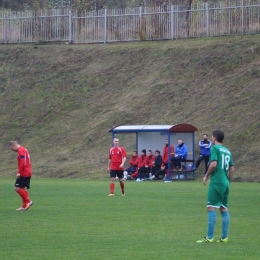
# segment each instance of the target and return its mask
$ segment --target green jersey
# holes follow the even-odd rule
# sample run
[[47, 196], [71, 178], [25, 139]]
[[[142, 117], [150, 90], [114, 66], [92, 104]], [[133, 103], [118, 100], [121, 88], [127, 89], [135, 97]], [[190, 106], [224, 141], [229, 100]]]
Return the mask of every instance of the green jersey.
[[215, 170], [211, 173], [211, 177], [210, 184], [214, 184], [226, 186], [229, 186], [229, 179], [228, 175], [229, 171], [229, 168], [234, 165], [233, 162], [232, 154], [231, 153], [225, 146], [217, 144], [217, 145], [212, 146], [210, 150], [211, 155], [210, 156], [210, 162], [215, 161], [217, 161], [217, 165]]

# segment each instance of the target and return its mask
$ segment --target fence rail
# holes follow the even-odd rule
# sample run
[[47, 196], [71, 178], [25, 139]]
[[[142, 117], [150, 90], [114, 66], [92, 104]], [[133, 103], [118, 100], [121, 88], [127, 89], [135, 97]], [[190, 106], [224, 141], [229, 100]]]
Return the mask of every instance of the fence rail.
[[220, 3], [213, 4], [203, 3], [192, 5], [190, 9], [182, 6], [168, 5], [157, 7], [143, 7], [119, 9], [104, 9], [93, 11], [82, 11], [65, 8], [61, 9], [31, 11], [9, 12], [0, 12], [0, 43], [15, 43], [38, 42], [65, 41], [72, 43], [103, 43], [121, 41], [155, 40], [184, 38], [195, 37], [203, 37], [242, 34], [256, 34], [260, 33], [260, 5], [259, 0], [230, 0], [228, 4]]

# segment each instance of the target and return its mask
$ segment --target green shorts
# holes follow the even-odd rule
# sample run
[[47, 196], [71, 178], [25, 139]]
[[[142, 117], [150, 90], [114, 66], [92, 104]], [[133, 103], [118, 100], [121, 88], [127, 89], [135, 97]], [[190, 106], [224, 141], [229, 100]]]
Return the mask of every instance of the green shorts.
[[221, 206], [225, 208], [228, 208], [228, 203], [229, 187], [215, 184], [210, 184], [208, 191], [207, 203], [207, 207], [211, 207], [220, 208]]

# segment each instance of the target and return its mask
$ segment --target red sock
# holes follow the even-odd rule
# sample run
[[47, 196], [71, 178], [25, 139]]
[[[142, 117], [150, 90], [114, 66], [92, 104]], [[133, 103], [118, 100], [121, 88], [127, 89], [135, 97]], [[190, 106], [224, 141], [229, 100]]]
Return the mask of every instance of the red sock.
[[110, 193], [114, 194], [115, 185], [112, 181], [110, 184]]
[[31, 201], [29, 197], [29, 195], [28, 190], [24, 190], [29, 200]]
[[120, 181], [120, 184], [122, 192], [124, 193], [124, 182], [122, 181]]
[[25, 191], [26, 190], [20, 189], [18, 189], [17, 192], [21, 197], [23, 202], [23, 207], [26, 207], [26, 204], [30, 202], [30, 201]]
[[137, 171], [130, 176], [133, 178], [134, 178], [138, 175], [138, 171]]

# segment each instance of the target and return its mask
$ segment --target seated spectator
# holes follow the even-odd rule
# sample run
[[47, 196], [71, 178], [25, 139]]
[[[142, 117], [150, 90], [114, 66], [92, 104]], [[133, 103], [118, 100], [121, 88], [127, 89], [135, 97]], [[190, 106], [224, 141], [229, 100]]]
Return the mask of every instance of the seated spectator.
[[155, 155], [153, 163], [152, 172], [152, 176], [149, 178], [152, 180], [157, 180], [159, 179], [159, 175], [163, 175], [164, 176], [166, 171], [161, 169], [162, 159], [162, 155], [161, 157], [160, 152], [161, 151], [157, 150], [155, 152]]
[[188, 149], [185, 143], [184, 144], [182, 139], [179, 139], [178, 142], [178, 146], [176, 147], [175, 154], [172, 158], [171, 156], [171, 160], [174, 166], [178, 171], [182, 171], [183, 169], [181, 163], [181, 161], [185, 161], [187, 157], [188, 153]]
[[133, 179], [137, 178], [137, 181], [142, 181], [140, 180], [144, 178], [144, 174], [146, 171], [145, 164], [146, 166], [146, 151], [144, 148], [141, 153], [141, 154], [138, 159], [138, 163], [135, 173], [132, 174], [131, 177]]
[[152, 171], [153, 164], [154, 160], [154, 155], [152, 154], [152, 150], [149, 150], [146, 158], [145, 169], [146, 167], [145, 175], [144, 179], [145, 177], [145, 179], [150, 177], [150, 175], [149, 175]]
[[138, 158], [139, 158], [136, 151], [133, 151], [133, 153], [130, 159], [129, 164], [131, 166], [124, 170], [127, 172], [127, 175], [132, 175], [136, 170], [138, 163]]

